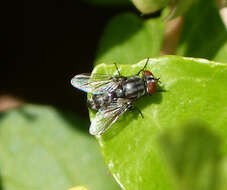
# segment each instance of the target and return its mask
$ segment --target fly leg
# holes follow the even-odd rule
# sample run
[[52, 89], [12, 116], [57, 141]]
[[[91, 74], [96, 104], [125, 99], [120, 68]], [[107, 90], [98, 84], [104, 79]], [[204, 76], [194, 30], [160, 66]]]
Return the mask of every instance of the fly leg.
[[141, 111], [138, 107], [134, 106], [132, 107], [131, 108], [132, 112], [133, 110], [137, 110], [143, 119], [144, 117]]
[[141, 111], [138, 107], [136, 107], [134, 108], [138, 111], [142, 118], [144, 118], [144, 117]]
[[114, 63], [115, 66], [119, 76], [121, 76], [119, 69], [116, 63]]
[[149, 57], [148, 57], [144, 66], [137, 74], [138, 76], [143, 70], [144, 72], [144, 70], [146, 67], [149, 61]]

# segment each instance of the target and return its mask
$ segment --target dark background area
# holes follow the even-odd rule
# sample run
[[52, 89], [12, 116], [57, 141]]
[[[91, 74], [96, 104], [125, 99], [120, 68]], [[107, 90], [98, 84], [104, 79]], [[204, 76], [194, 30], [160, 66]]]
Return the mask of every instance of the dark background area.
[[27, 102], [33, 103], [53, 105], [64, 110], [74, 111], [81, 115], [87, 115], [86, 101], [86, 97], [85, 93], [80, 92], [70, 85], [70, 79], [76, 74], [84, 72], [91, 72], [93, 63], [99, 40], [105, 26], [110, 18], [119, 13], [127, 10], [136, 11], [133, 7], [114, 8], [110, 7], [106, 8], [93, 6], [78, 0], [45, 0], [34, 1], [27, 0], [23, 1], [8, 1], [1, 4], [1, 41], [2, 51], [1, 49], [0, 90], [0, 95], [12, 95]]

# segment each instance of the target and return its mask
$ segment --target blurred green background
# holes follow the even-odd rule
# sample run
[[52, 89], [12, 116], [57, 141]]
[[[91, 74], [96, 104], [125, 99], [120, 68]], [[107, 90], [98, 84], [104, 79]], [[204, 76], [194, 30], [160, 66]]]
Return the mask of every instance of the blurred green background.
[[[227, 26], [226, 0], [75, 0], [26, 1], [4, 2], [2, 6], [1, 44], [4, 46], [1, 52], [0, 87], [0, 190], [24, 190], [31, 189], [66, 190], [75, 186], [83, 185], [90, 190], [162, 190], [211, 190], [226, 189], [227, 121]], [[86, 101], [86, 94], [73, 88], [69, 80], [76, 74], [90, 72], [97, 66], [95, 72], [112, 74], [116, 71], [112, 64], [116, 62], [124, 75], [133, 75], [145, 64], [136, 62], [151, 57], [148, 67], [162, 82], [161, 87], [168, 91], [164, 93], [157, 93], [150, 97], [144, 97], [136, 103], [146, 117], [142, 119], [134, 112], [126, 113], [114, 127], [97, 140], [87, 132], [90, 124]], [[94, 119], [93, 111], [89, 118]]]

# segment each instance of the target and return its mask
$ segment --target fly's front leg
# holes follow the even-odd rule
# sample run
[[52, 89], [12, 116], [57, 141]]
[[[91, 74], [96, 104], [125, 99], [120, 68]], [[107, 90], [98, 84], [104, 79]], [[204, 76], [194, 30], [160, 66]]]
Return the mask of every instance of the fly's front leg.
[[150, 58], [148, 57], [144, 66], [137, 74], [138, 76], [143, 70], [144, 72], [144, 70], [146, 67], [148, 63]]

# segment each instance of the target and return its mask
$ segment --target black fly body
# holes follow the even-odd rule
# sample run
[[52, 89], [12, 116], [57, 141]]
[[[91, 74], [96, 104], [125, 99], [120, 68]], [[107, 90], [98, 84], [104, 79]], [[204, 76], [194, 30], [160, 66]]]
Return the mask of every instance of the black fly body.
[[[116, 64], [115, 64], [118, 74], [117, 76], [101, 75], [94, 75], [84, 74], [76, 75], [71, 81], [72, 85], [77, 88], [88, 93], [92, 94], [91, 100], [88, 100], [88, 107], [98, 111], [95, 118], [92, 122], [90, 128], [90, 133], [93, 135], [100, 135], [104, 132], [116, 122], [120, 116], [124, 114], [128, 110], [133, 109], [133, 103], [139, 98], [145, 95], [150, 95], [154, 93], [159, 79], [154, 77], [152, 73], [148, 70], [144, 70], [149, 61], [149, 57], [144, 66], [136, 75], [128, 77], [121, 75], [119, 70]], [[137, 108], [141, 115], [143, 116], [140, 110]], [[140, 77], [140, 73], [142, 73], [142, 77]]]

